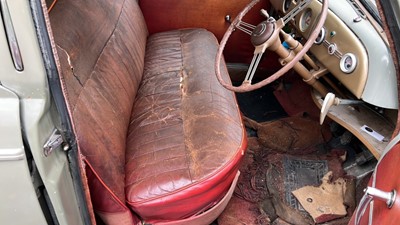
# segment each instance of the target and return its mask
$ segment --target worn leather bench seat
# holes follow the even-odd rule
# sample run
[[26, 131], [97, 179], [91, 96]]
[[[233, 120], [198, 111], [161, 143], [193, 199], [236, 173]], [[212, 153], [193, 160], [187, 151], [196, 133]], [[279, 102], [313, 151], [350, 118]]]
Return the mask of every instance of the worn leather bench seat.
[[152, 220], [163, 219], [181, 219], [200, 212], [214, 204], [223, 197], [237, 172], [238, 163], [244, 153], [245, 143], [244, 135], [240, 117], [234, 94], [221, 87], [214, 74], [213, 64], [218, 45], [214, 36], [209, 32], [202, 29], [191, 29], [167, 32], [153, 35], [149, 37], [147, 44], [143, 79], [134, 104], [128, 135], [126, 165], [126, 191], [128, 204], [144, 218]]
[[[203, 29], [187, 29], [171, 31], [148, 36], [146, 25], [136, 0], [90, 0], [84, 1], [60, 0], [49, 15], [59, 59], [60, 76], [83, 164], [85, 180], [93, 209], [106, 224], [139, 224], [140, 219], [148, 223], [191, 224], [207, 224], [202, 215], [209, 215], [208, 219], [215, 219], [221, 210], [221, 199], [229, 200], [228, 190], [232, 192], [240, 161], [246, 147], [246, 136], [234, 94], [224, 89], [216, 79], [213, 67], [218, 44], [214, 35]], [[229, 80], [224, 61], [222, 62], [224, 79]], [[212, 211], [218, 206], [218, 211]]]

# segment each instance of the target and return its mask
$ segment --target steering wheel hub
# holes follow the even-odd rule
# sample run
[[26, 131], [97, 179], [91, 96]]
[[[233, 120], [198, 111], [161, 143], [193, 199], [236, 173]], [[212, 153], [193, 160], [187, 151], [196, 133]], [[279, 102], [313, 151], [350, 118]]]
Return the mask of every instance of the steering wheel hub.
[[254, 46], [258, 46], [261, 45], [270, 39], [275, 29], [275, 22], [270, 21], [266, 20], [257, 25], [254, 29], [251, 35], [251, 41]]
[[259, 24], [255, 29], [254, 29], [252, 34], [254, 35], [252, 36], [259, 36], [261, 35], [265, 32], [266, 28], [266, 24], [264, 23]]

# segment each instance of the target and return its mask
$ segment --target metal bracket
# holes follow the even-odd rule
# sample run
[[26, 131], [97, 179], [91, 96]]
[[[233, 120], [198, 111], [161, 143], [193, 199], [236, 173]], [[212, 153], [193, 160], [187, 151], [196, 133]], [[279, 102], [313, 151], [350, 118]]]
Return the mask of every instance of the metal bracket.
[[46, 142], [43, 147], [44, 151], [44, 154], [46, 157], [50, 155], [52, 151], [56, 149], [64, 143], [63, 137], [62, 136], [58, 129], [54, 129], [52, 133]]

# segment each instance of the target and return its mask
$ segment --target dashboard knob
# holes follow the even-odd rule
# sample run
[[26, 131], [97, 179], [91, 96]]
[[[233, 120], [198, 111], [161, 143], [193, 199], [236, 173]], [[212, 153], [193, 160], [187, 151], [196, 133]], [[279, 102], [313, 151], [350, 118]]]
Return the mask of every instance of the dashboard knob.
[[329, 43], [328, 50], [328, 54], [333, 55], [334, 55], [337, 50], [337, 45], [335, 43], [331, 43], [330, 45]]

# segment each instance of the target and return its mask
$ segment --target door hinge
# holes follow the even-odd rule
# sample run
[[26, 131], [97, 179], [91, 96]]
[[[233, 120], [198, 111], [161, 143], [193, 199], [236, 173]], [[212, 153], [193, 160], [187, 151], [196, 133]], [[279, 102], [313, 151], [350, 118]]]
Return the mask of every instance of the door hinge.
[[44, 151], [44, 155], [47, 157], [48, 156], [56, 149], [60, 146], [63, 145], [64, 150], [68, 150], [69, 149], [68, 145], [64, 145], [62, 144], [65, 143], [63, 137], [58, 129], [54, 129], [52, 133], [46, 142], [43, 147]]

